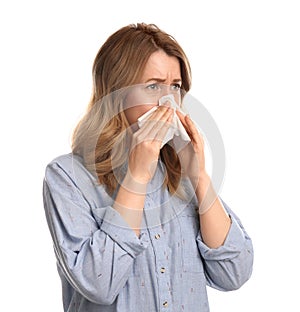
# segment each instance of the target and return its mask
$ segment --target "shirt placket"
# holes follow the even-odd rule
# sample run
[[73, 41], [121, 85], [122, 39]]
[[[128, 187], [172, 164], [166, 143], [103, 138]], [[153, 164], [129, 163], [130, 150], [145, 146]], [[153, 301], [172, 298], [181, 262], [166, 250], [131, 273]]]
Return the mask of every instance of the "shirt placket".
[[[152, 199], [148, 198], [145, 204], [145, 215], [147, 221], [147, 212], [149, 212], [148, 216], [148, 220], [151, 219], [151, 226], [148, 230], [151, 240], [155, 256], [155, 267], [158, 285], [159, 292], [158, 294], [160, 311], [163, 312], [172, 311], [171, 283], [170, 282], [171, 274], [169, 261], [170, 257], [169, 252], [171, 251], [167, 247], [165, 235], [161, 226], [159, 218], [159, 213], [151, 210], [151, 206]], [[157, 226], [152, 227], [155, 223]]]

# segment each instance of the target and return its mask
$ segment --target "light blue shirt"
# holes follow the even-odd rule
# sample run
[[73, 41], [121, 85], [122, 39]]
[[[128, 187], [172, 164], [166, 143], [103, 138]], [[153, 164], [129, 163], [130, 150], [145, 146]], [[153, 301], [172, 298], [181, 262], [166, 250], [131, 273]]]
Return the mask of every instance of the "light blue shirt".
[[113, 198], [107, 194], [103, 186], [96, 183], [96, 179], [83, 165], [80, 157], [70, 154], [58, 157], [47, 166], [44, 184], [44, 205], [48, 224], [53, 239], [59, 274], [62, 282], [64, 311], [73, 312], [157, 312], [178, 311], [199, 312], [209, 311], [206, 285], [225, 291], [234, 290], [242, 286], [251, 276], [253, 261], [253, 250], [251, 241], [239, 220], [226, 204], [222, 201], [231, 218], [231, 228], [223, 245], [216, 249], [209, 248], [202, 240], [200, 233], [196, 199], [184, 200], [171, 195], [162, 185], [164, 174], [164, 165], [159, 161], [154, 177], [148, 186], [144, 209], [143, 223], [139, 238], [129, 227], [119, 213], [113, 209]]

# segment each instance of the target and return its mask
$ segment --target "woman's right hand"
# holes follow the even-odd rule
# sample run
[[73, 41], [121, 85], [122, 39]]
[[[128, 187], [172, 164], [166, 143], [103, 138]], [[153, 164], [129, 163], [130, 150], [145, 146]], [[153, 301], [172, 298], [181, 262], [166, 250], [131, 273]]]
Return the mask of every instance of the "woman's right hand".
[[133, 183], [141, 184], [143, 185], [148, 183], [152, 178], [156, 169], [162, 142], [171, 124], [174, 112], [174, 110], [167, 106], [159, 106], [145, 123], [142, 128], [133, 133], [129, 159], [128, 174]]

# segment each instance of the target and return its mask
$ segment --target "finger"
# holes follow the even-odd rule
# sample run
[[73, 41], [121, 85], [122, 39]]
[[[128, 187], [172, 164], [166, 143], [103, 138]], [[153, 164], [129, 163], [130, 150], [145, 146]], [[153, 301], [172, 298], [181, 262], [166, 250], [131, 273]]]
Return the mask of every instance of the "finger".
[[154, 125], [148, 134], [148, 138], [152, 138], [152, 142], [156, 142], [159, 146], [158, 146], [160, 149], [161, 145], [161, 144], [169, 129], [170, 128], [173, 117], [173, 113], [171, 112], [169, 112], [165, 114], [160, 120], [156, 121]]
[[190, 132], [193, 136], [199, 135], [199, 133], [195, 125], [189, 116], [190, 115], [186, 115], [185, 118], [186, 123]]
[[172, 125], [173, 114], [171, 114], [168, 118], [163, 124], [162, 127], [158, 130], [156, 135], [154, 139], [154, 140], [159, 142], [161, 144], [165, 137], [168, 131]]
[[144, 127], [144, 133], [146, 136], [150, 134], [152, 139], [154, 138], [156, 134], [172, 114], [172, 110], [167, 108], [163, 108], [161, 109], [157, 109], [153, 114], [147, 121], [145, 126]]
[[135, 135], [139, 142], [146, 140], [153, 140], [157, 134], [159, 130], [163, 127], [166, 121], [171, 117], [173, 113], [171, 109], [165, 108], [164, 109], [160, 109], [158, 113], [158, 109], [152, 114], [155, 116], [151, 116], [148, 120], [147, 119], [143, 127], [136, 132]]
[[203, 145], [204, 144], [204, 140], [202, 134], [200, 133], [199, 132], [196, 126], [190, 117], [187, 114], [186, 118], [185, 116], [186, 122], [189, 128], [190, 136], [195, 142]]
[[185, 129], [188, 127], [185, 118], [186, 115], [185, 115], [181, 112], [178, 110], [176, 110], [176, 113], [184, 127], [185, 127]]
[[191, 140], [192, 138], [192, 134], [190, 130], [190, 128], [187, 122], [185, 117], [188, 115], [185, 115], [181, 112], [177, 110], [176, 113], [185, 129]]
[[[149, 118], [148, 120], [159, 120], [161, 119], [166, 120], [166, 114], [169, 114], [167, 113], [172, 112], [171, 108], [167, 106], [159, 106]], [[168, 119], [168, 116], [167, 117]]]

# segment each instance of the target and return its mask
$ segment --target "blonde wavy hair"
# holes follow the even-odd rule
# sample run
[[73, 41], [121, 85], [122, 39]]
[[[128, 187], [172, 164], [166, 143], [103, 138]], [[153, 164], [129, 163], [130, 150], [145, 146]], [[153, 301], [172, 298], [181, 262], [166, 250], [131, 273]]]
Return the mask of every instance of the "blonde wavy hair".
[[[174, 38], [163, 31], [153, 24], [138, 23], [123, 27], [109, 37], [99, 50], [94, 61], [92, 72], [93, 78], [93, 87], [92, 96], [86, 112], [74, 130], [72, 141], [72, 152], [82, 157], [87, 169], [95, 173], [98, 178], [99, 183], [104, 185], [108, 193], [112, 194], [116, 189], [122, 178], [122, 168], [128, 158], [128, 148], [126, 144], [125, 133], [129, 125], [123, 110], [123, 100], [126, 95], [126, 88], [139, 83], [146, 64], [151, 54], [162, 49], [167, 55], [176, 57], [179, 61], [180, 65], [183, 91], [189, 92], [191, 84], [191, 71], [189, 62], [183, 50]], [[166, 168], [164, 184], [172, 194], [176, 193], [181, 179], [181, 168], [179, 159], [176, 153], [170, 145], [166, 144], [161, 150], [160, 156]]]

